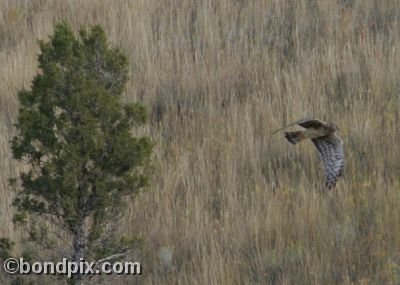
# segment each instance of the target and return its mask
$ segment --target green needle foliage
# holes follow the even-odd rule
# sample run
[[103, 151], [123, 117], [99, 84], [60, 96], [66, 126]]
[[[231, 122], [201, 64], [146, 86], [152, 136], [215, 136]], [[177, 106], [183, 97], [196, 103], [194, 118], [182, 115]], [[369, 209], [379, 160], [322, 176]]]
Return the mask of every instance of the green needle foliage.
[[55, 249], [60, 243], [55, 233], [50, 239], [50, 224], [57, 234], [64, 233], [70, 236], [71, 243], [69, 249], [64, 243], [58, 249], [73, 260], [99, 258], [129, 250], [136, 239], [118, 238], [114, 236], [116, 221], [123, 208], [123, 198], [136, 193], [147, 184], [146, 170], [148, 165], [153, 145], [148, 137], [133, 137], [132, 130], [146, 122], [146, 108], [138, 103], [122, 104], [120, 98], [128, 78], [127, 59], [120, 50], [109, 46], [104, 32], [98, 25], [88, 30], [81, 30], [77, 37], [66, 23], [56, 25], [55, 31], [49, 42], [40, 41], [39, 65], [41, 72], [34, 79], [30, 90], [23, 90], [18, 93], [20, 105], [17, 127], [18, 134], [12, 139], [12, 152], [14, 158], [21, 161], [26, 167], [15, 184], [19, 190], [13, 204], [17, 207], [16, 222], [25, 222], [29, 229], [30, 238], [48, 248], [51, 244]]

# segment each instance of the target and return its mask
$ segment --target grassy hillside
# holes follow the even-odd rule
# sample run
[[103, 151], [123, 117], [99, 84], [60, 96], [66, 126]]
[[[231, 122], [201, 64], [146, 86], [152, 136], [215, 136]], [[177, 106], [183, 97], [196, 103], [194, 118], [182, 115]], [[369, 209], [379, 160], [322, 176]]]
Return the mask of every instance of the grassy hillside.
[[[145, 132], [156, 142], [152, 186], [132, 202], [121, 224], [121, 233], [141, 235], [147, 239], [138, 257], [145, 271], [139, 278], [121, 276], [113, 279], [115, 285], [134, 278], [141, 284], [396, 284], [400, 281], [400, 120], [400, 6], [397, 0], [301, 0], [297, 1], [279, 0], [227, 1], [167, 0], [105, 1], [0, 0], [0, 233], [17, 241], [21, 236], [12, 223], [12, 194], [6, 180], [21, 167], [12, 160], [8, 143], [14, 133], [13, 124], [18, 111], [17, 90], [28, 86], [37, 70], [37, 39], [47, 39], [57, 21], [66, 20], [76, 29], [82, 25], [101, 24], [112, 43], [125, 49], [130, 61], [130, 79], [125, 99], [143, 101], [151, 111], [151, 121]], [[340, 127], [346, 154], [345, 174], [335, 190], [323, 194], [323, 172], [314, 147], [309, 142], [294, 147], [286, 142], [281, 134], [271, 136], [272, 130], [307, 115], [334, 122]], [[166, 250], [173, 250], [172, 264], [164, 264], [161, 257]]]

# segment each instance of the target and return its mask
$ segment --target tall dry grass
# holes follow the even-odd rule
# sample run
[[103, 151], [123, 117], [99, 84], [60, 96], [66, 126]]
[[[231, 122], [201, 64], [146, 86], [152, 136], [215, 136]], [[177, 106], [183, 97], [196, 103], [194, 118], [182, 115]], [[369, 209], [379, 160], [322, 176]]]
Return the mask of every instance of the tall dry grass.
[[[146, 131], [157, 143], [154, 156], [154, 173], [151, 187], [132, 202], [121, 225], [121, 233], [141, 235], [147, 239], [138, 257], [145, 272], [138, 278], [119, 276], [104, 282], [123, 284], [133, 279], [139, 284], [400, 284], [400, 131], [399, 126], [400, 90], [400, 6], [397, 0], [291, 1], [287, 0], [219, 1], [172, 0], [102, 1], [0, 0], [0, 197], [1, 235], [18, 240], [20, 234], [12, 225], [12, 194], [6, 181], [19, 167], [11, 158], [8, 142], [14, 133], [12, 125], [18, 111], [17, 90], [28, 86], [37, 70], [36, 57], [38, 50], [35, 39], [47, 39], [57, 21], [68, 20], [76, 29], [83, 25], [101, 24], [105, 29], [111, 42], [125, 50], [130, 60], [131, 78], [124, 99], [143, 101], [151, 111], [151, 121]], [[310, 142], [294, 147], [285, 142], [281, 135], [271, 136], [272, 130], [304, 116], [313, 116], [339, 124], [345, 142], [346, 160], [345, 174], [335, 190], [322, 194], [323, 175], [317, 155]], [[172, 255], [171, 263], [161, 258], [168, 250]]]

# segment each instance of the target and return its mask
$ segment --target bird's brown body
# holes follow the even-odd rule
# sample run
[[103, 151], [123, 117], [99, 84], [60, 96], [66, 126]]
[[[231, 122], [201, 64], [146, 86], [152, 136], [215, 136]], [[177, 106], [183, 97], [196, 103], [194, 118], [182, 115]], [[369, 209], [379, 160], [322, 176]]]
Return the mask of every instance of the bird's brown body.
[[285, 136], [288, 140], [290, 142], [294, 144], [295, 144], [305, 139], [309, 139], [311, 140], [317, 138], [326, 136], [331, 134], [335, 131], [334, 129], [326, 128], [310, 128], [300, 131], [289, 132], [285, 132]]

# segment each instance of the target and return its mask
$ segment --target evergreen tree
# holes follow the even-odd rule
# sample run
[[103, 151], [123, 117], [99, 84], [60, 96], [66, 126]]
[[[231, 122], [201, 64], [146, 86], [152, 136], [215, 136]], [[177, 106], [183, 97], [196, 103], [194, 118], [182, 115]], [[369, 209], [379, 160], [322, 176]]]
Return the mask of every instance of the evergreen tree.
[[[14, 222], [22, 222], [28, 230], [30, 239], [40, 245], [74, 261], [79, 262], [81, 258], [90, 261], [103, 259], [109, 256], [122, 256], [135, 246], [136, 239], [116, 237], [114, 227], [122, 212], [125, 198], [138, 192], [147, 182], [146, 172], [153, 145], [148, 137], [134, 137], [132, 130], [146, 122], [146, 108], [139, 103], [121, 104], [121, 96], [128, 78], [127, 59], [120, 50], [109, 46], [104, 32], [98, 25], [88, 30], [82, 29], [77, 36], [65, 22], [56, 26], [55, 31], [48, 42], [39, 41], [40, 48], [39, 65], [41, 72], [34, 78], [30, 90], [21, 90], [18, 95], [20, 106], [17, 124], [17, 134], [12, 141], [12, 156], [23, 163], [25, 171], [13, 182], [18, 191], [14, 203], [17, 209]], [[84, 276], [75, 275], [72, 284], [79, 284]]]

